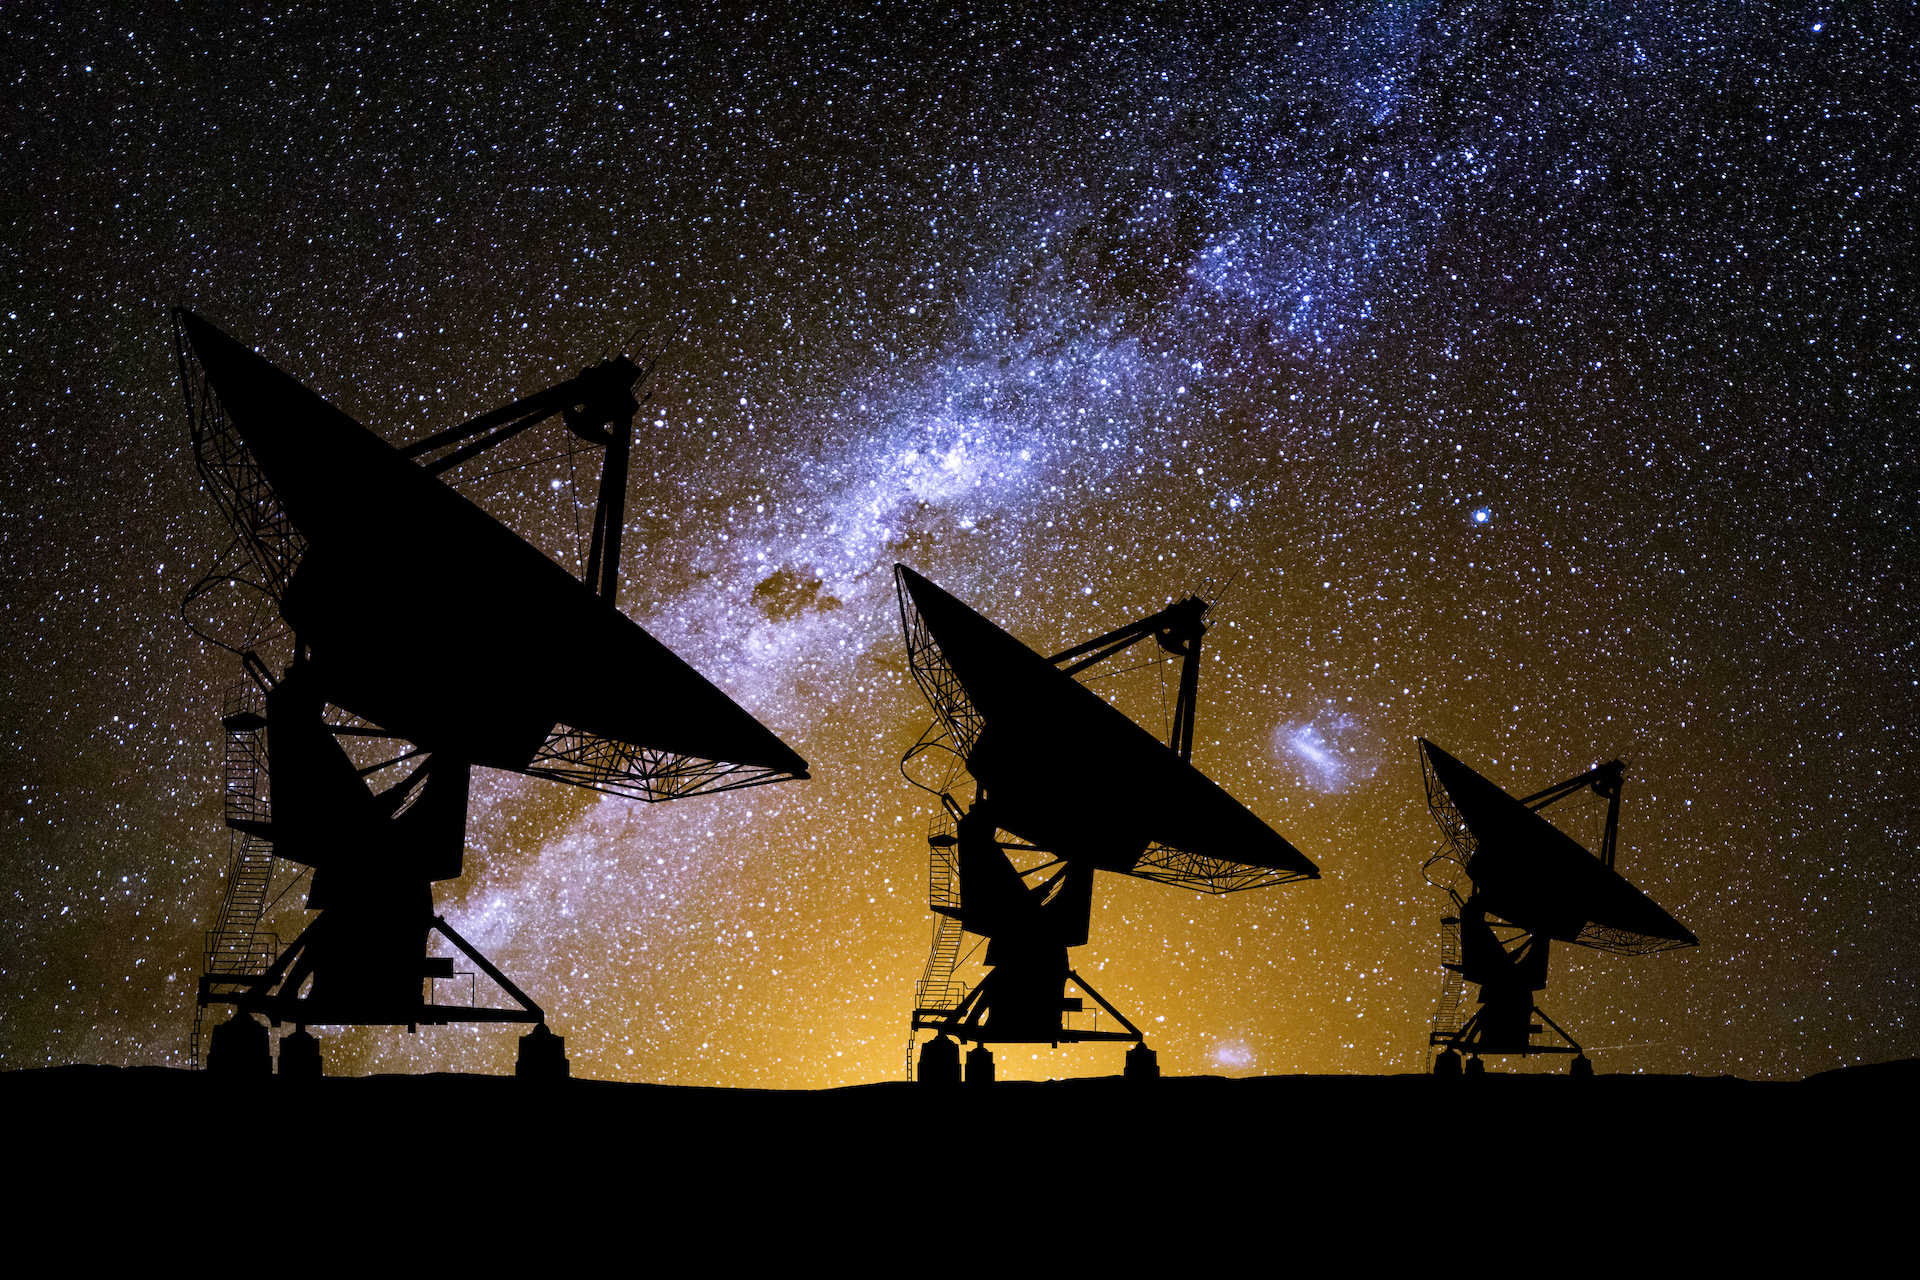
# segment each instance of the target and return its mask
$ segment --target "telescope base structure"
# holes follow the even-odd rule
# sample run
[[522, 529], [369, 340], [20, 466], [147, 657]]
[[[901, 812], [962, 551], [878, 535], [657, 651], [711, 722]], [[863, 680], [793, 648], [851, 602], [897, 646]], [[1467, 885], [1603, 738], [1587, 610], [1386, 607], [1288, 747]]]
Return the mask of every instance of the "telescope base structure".
[[961, 1063], [958, 1044], [942, 1034], [921, 1045], [914, 1078], [922, 1083], [940, 1085], [958, 1085], [961, 1081]]
[[212, 1030], [205, 1068], [211, 1074], [234, 1077], [252, 1077], [272, 1075], [273, 1065], [270, 1037], [266, 1028], [247, 1012], [236, 1010], [232, 1017]]
[[977, 1044], [966, 1056], [965, 1074], [964, 1079], [967, 1084], [978, 1085], [995, 1083], [995, 1066], [992, 1054], [985, 1044]]
[[569, 1078], [571, 1064], [565, 1055], [563, 1038], [554, 1033], [543, 1022], [536, 1025], [532, 1031], [520, 1038], [515, 1073], [517, 1077], [552, 1080]]
[[[325, 911], [260, 975], [203, 974], [197, 998], [200, 1007], [223, 1003], [234, 1007], [234, 1017], [214, 1030], [208, 1070], [246, 1074], [271, 1074], [271, 1057], [263, 1072], [246, 1065], [267, 1054], [267, 1031], [252, 1015], [263, 1016], [275, 1027], [291, 1022], [297, 1030], [283, 1040], [283, 1056], [287, 1042], [306, 1035], [307, 1026], [341, 1025], [407, 1026], [411, 1032], [421, 1025], [446, 1025], [454, 1023], [532, 1023], [545, 1030], [545, 1012], [440, 916], [428, 916], [421, 921], [421, 938], [436, 930], [521, 1006], [517, 1009], [434, 1004], [424, 999], [303, 998], [299, 992], [313, 974], [312, 939], [329, 924]], [[451, 976], [451, 961], [441, 961], [446, 970], [437, 972], [433, 960], [420, 956], [418, 980]], [[295, 1048], [296, 1064], [308, 1050], [301, 1046]], [[319, 1074], [300, 1065], [298, 1074]], [[317, 1041], [310, 1053], [318, 1059]]]
[[[1431, 1034], [1430, 1044], [1442, 1048], [1432, 1064], [1433, 1075], [1459, 1076], [1464, 1068], [1466, 1074], [1482, 1074], [1485, 1070], [1482, 1055], [1573, 1055], [1569, 1073], [1576, 1078], [1592, 1077], [1592, 1062], [1572, 1036], [1529, 999], [1523, 1003], [1488, 1002], [1457, 1032]], [[1557, 1045], [1534, 1045], [1531, 1036], [1549, 1028], [1565, 1042]]]
[[278, 1074], [284, 1078], [317, 1079], [324, 1075], [323, 1055], [318, 1041], [304, 1026], [297, 1026], [294, 1032], [282, 1036], [279, 1041]]
[[[1449, 975], [1429, 1043], [1443, 1050], [1432, 1063], [1435, 1075], [1459, 1075], [1464, 1054], [1466, 1073], [1484, 1072], [1483, 1055], [1573, 1055], [1576, 1074], [1591, 1074], [1591, 1065], [1577, 1041], [1539, 1007], [1534, 996], [1546, 988], [1553, 940], [1544, 934], [1521, 931], [1506, 943], [1500, 940], [1477, 891], [1463, 903], [1459, 915], [1443, 918], [1441, 935], [1443, 964]], [[1462, 1025], [1455, 1022], [1464, 999], [1464, 983], [1477, 985], [1479, 1009]], [[1536, 1045], [1532, 1038], [1550, 1029], [1561, 1039], [1561, 1044]]]
[[911, 1031], [934, 1030], [937, 1036], [920, 1046], [914, 1079], [926, 1084], [951, 1084], [963, 1081], [959, 1045], [971, 1042], [975, 1047], [965, 1054], [964, 1080], [968, 1083], [991, 1083], [995, 1076], [990, 1044], [1046, 1044], [1055, 1048], [1062, 1044], [1102, 1042], [1131, 1044], [1124, 1071], [1126, 1078], [1159, 1078], [1157, 1055], [1144, 1044], [1144, 1034], [1072, 969], [1063, 974], [1126, 1029], [1122, 1031], [1075, 1029], [1059, 1024], [1059, 1013], [1080, 1009], [1080, 1000], [1063, 998], [1050, 1026], [1038, 1026], [1025, 1017], [996, 1030], [990, 1011], [997, 970], [982, 980], [954, 1009], [916, 1008], [912, 1014]]

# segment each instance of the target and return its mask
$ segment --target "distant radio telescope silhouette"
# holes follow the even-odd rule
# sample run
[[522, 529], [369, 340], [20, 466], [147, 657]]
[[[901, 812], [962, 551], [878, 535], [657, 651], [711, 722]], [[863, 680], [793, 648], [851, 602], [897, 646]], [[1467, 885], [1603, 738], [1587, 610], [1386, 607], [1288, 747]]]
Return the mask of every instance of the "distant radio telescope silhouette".
[[[462, 874], [470, 769], [481, 764], [634, 799], [665, 800], [807, 776], [801, 757], [614, 605], [636, 389], [653, 367], [617, 357], [555, 387], [397, 449], [197, 315], [175, 310], [176, 347], [197, 465], [234, 536], [186, 605], [220, 582], [257, 591], [282, 626], [289, 660], [278, 673], [251, 647], [241, 652], [246, 679], [227, 700], [225, 776], [231, 851], [225, 899], [209, 938], [197, 1006], [233, 1005], [234, 1019], [213, 1031], [210, 1069], [267, 1070], [267, 1032], [252, 1015], [296, 1027], [281, 1043], [281, 1073], [319, 1074], [320, 1053], [306, 1026], [534, 1023], [520, 1047], [523, 1074], [565, 1074], [564, 1047], [539, 1006], [434, 911], [432, 885]], [[584, 582], [435, 477], [556, 415], [577, 439], [605, 451]], [[283, 951], [259, 930], [276, 859], [312, 872], [305, 906], [318, 913]], [[435, 1003], [425, 984], [454, 976], [454, 960], [426, 954], [436, 931], [516, 1003], [511, 1009]], [[357, 768], [341, 741], [387, 744], [376, 763]]]
[[[1591, 1074], [1591, 1063], [1578, 1043], [1535, 1004], [1535, 993], [1544, 989], [1553, 941], [1632, 956], [1698, 944], [1697, 937], [1614, 870], [1625, 765], [1614, 760], [1522, 799], [1514, 797], [1428, 740], [1420, 740], [1428, 804], [1445, 835], [1445, 844], [1424, 866], [1429, 881], [1448, 891], [1458, 910], [1442, 922], [1443, 963], [1448, 975], [1429, 1041], [1440, 1048], [1433, 1070], [1446, 1075], [1466, 1068], [1480, 1071], [1483, 1054], [1571, 1054], [1574, 1074]], [[1537, 811], [1588, 788], [1609, 802], [1601, 849], [1597, 857], [1547, 821]], [[1478, 1011], [1463, 1019], [1466, 982], [1477, 986]], [[1534, 1037], [1550, 1027], [1563, 1044], [1536, 1045]]]
[[[917, 1075], [928, 1083], [960, 1079], [959, 1045], [971, 1041], [966, 1080], [992, 1079], [991, 1043], [1129, 1042], [1128, 1075], [1157, 1076], [1157, 1060], [1140, 1030], [1071, 967], [1068, 951], [1088, 939], [1094, 873], [1103, 869], [1214, 895], [1317, 877], [1316, 865], [1191, 764], [1205, 602], [1193, 597], [1050, 657], [1043, 657], [911, 569], [898, 564], [895, 579], [911, 674], [938, 718], [901, 761], [908, 778], [940, 796], [942, 810], [931, 835], [931, 908], [940, 918], [911, 1018], [909, 1065], [921, 1030], [935, 1032], [918, 1053]], [[1162, 743], [1072, 677], [1148, 637], [1182, 662], [1170, 743]], [[954, 977], [965, 932], [985, 938], [988, 974], [969, 990]], [[1112, 1029], [1066, 1025], [1065, 1014], [1085, 1012], [1082, 997], [1064, 995], [1070, 982], [1118, 1025]], [[939, 757], [949, 765], [945, 781], [926, 784], [907, 771]], [[976, 786], [970, 806], [953, 794], [964, 772]]]

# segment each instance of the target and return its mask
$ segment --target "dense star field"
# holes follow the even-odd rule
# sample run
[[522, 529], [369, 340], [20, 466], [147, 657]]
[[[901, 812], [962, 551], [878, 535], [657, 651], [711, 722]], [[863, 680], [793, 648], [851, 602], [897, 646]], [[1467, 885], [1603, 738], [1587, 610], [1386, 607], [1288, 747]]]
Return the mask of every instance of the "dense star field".
[[[1414, 739], [1424, 734], [1520, 795], [1619, 755], [1628, 765], [1619, 867], [1703, 939], [1700, 948], [1632, 960], [1560, 947], [1544, 1007], [1592, 1048], [1599, 1069], [1784, 1077], [1920, 1052], [1915, 1026], [1915, 529], [1912, 14], [1905, 5], [1429, 5], [890, 7], [884, 14], [399, 7], [361, 28], [318, 9], [93, 13], [11, 5], [1, 20], [7, 80], [4, 523], [0, 1064], [185, 1062], [202, 935], [222, 897], [219, 710], [238, 663], [183, 625], [180, 600], [227, 538], [191, 461], [166, 307], [190, 305], [395, 443], [421, 436], [680, 329], [640, 423], [620, 605], [808, 758], [813, 780], [647, 807], [502, 772], [477, 775], [465, 879], [439, 886], [439, 908], [547, 1008], [580, 1076], [801, 1088], [897, 1077], [933, 919], [925, 907], [927, 799], [897, 769], [930, 715], [908, 676], [889, 568], [905, 561], [1046, 653], [1198, 591], [1214, 601], [1194, 761], [1318, 863], [1325, 879], [1215, 899], [1103, 875], [1079, 969], [1144, 1027], [1170, 1073], [1383, 1072], [1423, 1067], [1447, 900], [1419, 872], [1441, 834], [1426, 809]], [[584, 560], [594, 470], [555, 425], [456, 473], [460, 488], [570, 569]], [[324, 1031], [330, 1071], [509, 1069], [512, 1030]], [[1117, 1047], [1002, 1052], [1003, 1077], [1113, 1072]], [[1164, 734], [1172, 669], [1154, 664], [1095, 685]], [[1601, 802], [1549, 811], [1591, 842]], [[305, 920], [297, 885], [274, 912], [283, 943]], [[530, 663], [582, 660], [561, 634]], [[394, 663], [432, 665], [396, 633]]]

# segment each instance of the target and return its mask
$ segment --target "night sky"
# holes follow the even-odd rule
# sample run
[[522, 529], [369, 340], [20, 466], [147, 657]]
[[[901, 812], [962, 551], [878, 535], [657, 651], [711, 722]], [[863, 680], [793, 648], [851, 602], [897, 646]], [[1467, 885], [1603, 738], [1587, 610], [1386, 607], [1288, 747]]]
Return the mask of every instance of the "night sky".
[[[220, 703], [238, 664], [181, 623], [180, 600], [227, 538], [193, 467], [165, 309], [190, 305], [394, 442], [415, 439], [680, 327], [636, 443], [621, 605], [809, 759], [813, 780], [648, 807], [487, 770], [477, 775], [465, 879], [438, 887], [440, 909], [545, 1006], [583, 1077], [805, 1088], [901, 1077], [911, 994], [927, 951], [925, 801], [897, 764], [931, 716], [907, 675], [889, 567], [904, 560], [1045, 653], [1198, 591], [1215, 600], [1194, 761], [1319, 864], [1325, 879], [1215, 899], [1103, 875], [1079, 969], [1145, 1028], [1169, 1073], [1419, 1070], [1440, 981], [1436, 922], [1449, 905], [1418, 871], [1441, 837], [1425, 806], [1414, 739], [1424, 734], [1520, 795], [1618, 755], [1629, 763], [1619, 867], [1703, 939], [1699, 949], [1631, 959], [1559, 948], [1544, 1008], [1593, 1048], [1598, 1069], [1780, 1077], [1916, 1054], [1915, 652], [1914, 17], [1906, 5], [1593, 4], [892, 7], [883, 15], [550, 6], [399, 8], [360, 28], [319, 7], [6, 8], [4, 501], [0, 506], [4, 752], [0, 754], [0, 1065], [185, 1063], [202, 933], [221, 902]], [[593, 469], [554, 426], [460, 471], [462, 489], [569, 568], [583, 559]], [[330, 1071], [510, 1069], [512, 1030], [323, 1031]], [[1111, 1073], [1118, 1047], [1001, 1052], [1002, 1077]], [[1169, 669], [1149, 665], [1095, 685], [1163, 733]], [[1591, 795], [1548, 812], [1591, 841], [1604, 806]], [[284, 942], [305, 920], [296, 887], [273, 917]], [[563, 634], [534, 662], [575, 660]], [[395, 634], [396, 664], [431, 663]]]

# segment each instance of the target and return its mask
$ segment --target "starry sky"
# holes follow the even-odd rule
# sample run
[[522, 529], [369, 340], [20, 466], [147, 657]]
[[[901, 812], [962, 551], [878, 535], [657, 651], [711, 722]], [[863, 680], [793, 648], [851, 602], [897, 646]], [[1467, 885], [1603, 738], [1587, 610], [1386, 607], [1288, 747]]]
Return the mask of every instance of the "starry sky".
[[[1779, 1077], [1915, 1054], [1915, 531], [1912, 10], [1903, 5], [1591, 3], [909, 6], [840, 15], [767, 7], [387, 6], [361, 26], [316, 7], [5, 8], [6, 451], [1, 455], [0, 1064], [185, 1062], [199, 952], [225, 867], [217, 716], [237, 664], [182, 624], [180, 599], [226, 538], [191, 461], [165, 309], [190, 305], [396, 443], [418, 437], [675, 331], [636, 442], [621, 605], [806, 756], [813, 780], [649, 807], [486, 770], [476, 780], [465, 878], [439, 886], [440, 908], [548, 1009], [580, 1076], [805, 1088], [901, 1077], [912, 988], [926, 958], [926, 800], [897, 767], [930, 716], [907, 675], [889, 566], [904, 560], [1046, 653], [1197, 591], [1214, 601], [1194, 761], [1318, 863], [1325, 879], [1216, 899], [1103, 875], [1079, 969], [1144, 1027], [1170, 1073], [1384, 1072], [1422, 1067], [1446, 901], [1418, 871], [1440, 836], [1425, 807], [1414, 739], [1424, 734], [1521, 795], [1617, 755], [1629, 762], [1619, 867], [1703, 938], [1699, 949], [1634, 959], [1560, 949], [1544, 1008], [1593, 1048], [1598, 1069]], [[583, 560], [593, 468], [553, 429], [456, 472], [462, 490], [569, 568]], [[330, 1070], [508, 1070], [510, 1030], [328, 1031]], [[1170, 670], [1117, 663], [1096, 686], [1152, 730], [1165, 731]], [[1118, 1048], [1003, 1051], [1002, 1077], [1109, 1073]], [[1589, 841], [1604, 810], [1592, 796], [1548, 812]], [[272, 916], [284, 942], [305, 920], [297, 887]]]

